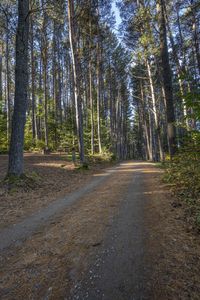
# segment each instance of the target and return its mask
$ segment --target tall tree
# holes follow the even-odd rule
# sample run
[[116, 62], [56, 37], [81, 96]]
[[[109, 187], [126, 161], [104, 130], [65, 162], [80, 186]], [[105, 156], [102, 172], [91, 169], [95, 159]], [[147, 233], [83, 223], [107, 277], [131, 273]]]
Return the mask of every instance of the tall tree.
[[81, 164], [83, 164], [85, 160], [84, 150], [83, 129], [82, 108], [82, 103], [80, 85], [80, 63], [77, 42], [78, 44], [77, 38], [78, 40], [77, 31], [77, 24], [75, 21], [75, 19], [74, 0], [68, 0], [68, 14], [69, 30], [69, 34], [71, 53], [72, 58], [73, 76], [75, 104], [76, 112], [76, 124], [78, 136], [79, 148], [80, 160]]
[[45, 149], [44, 151], [45, 153], [49, 151], [49, 137], [48, 118], [48, 43], [47, 32], [48, 22], [48, 18], [45, 6], [45, 4], [44, 0], [42, 0], [43, 19], [42, 30], [42, 54], [43, 70], [43, 74], [44, 94], [44, 127], [45, 145]]
[[16, 36], [16, 56], [15, 79], [15, 95], [14, 110], [12, 122], [12, 128], [10, 145], [9, 156], [8, 175], [12, 175], [19, 176], [23, 174], [24, 170], [23, 156], [24, 140], [24, 130], [26, 119], [27, 100], [28, 86], [28, 49], [29, 27], [29, 0], [18, 0], [18, 24]]
[[160, 42], [160, 51], [162, 70], [163, 84], [165, 101], [166, 103], [167, 130], [169, 149], [170, 157], [171, 157], [175, 154], [176, 150], [176, 139], [175, 118], [173, 98], [172, 78], [170, 66], [167, 39], [166, 23], [165, 16], [165, 1], [163, 0], [157, 0], [158, 22], [159, 26]]
[[3, 62], [2, 64], [3, 56], [3, 44], [1, 40], [0, 45], [0, 110], [1, 112], [3, 97], [3, 75], [2, 77], [3, 73]]
[[31, 21], [30, 28], [30, 33], [31, 37], [30, 41], [31, 41], [30, 45], [31, 51], [31, 85], [32, 103], [32, 131], [33, 141], [35, 141], [37, 128], [36, 129], [36, 124], [35, 107], [35, 63], [34, 46], [34, 25], [33, 16], [32, 14], [30, 21]]

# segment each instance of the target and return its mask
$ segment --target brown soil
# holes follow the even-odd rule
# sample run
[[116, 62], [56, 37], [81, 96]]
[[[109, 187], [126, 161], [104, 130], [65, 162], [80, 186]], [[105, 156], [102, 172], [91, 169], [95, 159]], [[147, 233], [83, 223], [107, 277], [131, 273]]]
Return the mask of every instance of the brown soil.
[[[32, 186], [25, 185], [21, 187], [13, 187], [9, 192], [1, 182], [0, 189], [0, 201], [1, 205], [0, 216], [0, 229], [1, 229], [10, 225], [18, 222], [25, 217], [37, 211], [46, 206], [51, 202], [59, 198], [63, 197], [87, 183], [92, 177], [94, 173], [100, 172], [102, 168], [111, 165], [107, 162], [99, 164], [91, 164], [89, 170], [77, 170], [71, 162], [67, 161], [65, 156], [54, 154], [50, 155], [30, 154], [25, 154], [25, 171], [33, 180]], [[0, 155], [0, 180], [3, 180], [7, 171], [7, 155]]]
[[156, 196], [158, 197], [152, 197], [151, 200], [146, 208], [146, 217], [148, 221], [150, 237], [147, 245], [149, 254], [149, 258], [155, 267], [151, 282], [152, 286], [154, 286], [155, 299], [183, 300], [187, 299], [200, 300], [200, 236], [186, 223], [184, 209], [184, 204], [179, 203], [178, 200], [173, 197], [168, 187], [162, 183], [160, 176], [157, 176], [149, 180], [149, 184], [153, 190], [160, 186], [161, 193]]
[[[112, 225], [112, 221], [118, 214], [124, 193], [130, 184], [130, 179], [133, 173], [130, 169], [113, 174], [108, 178], [106, 183], [98, 187], [94, 191], [80, 199], [80, 201], [68, 208], [47, 227], [42, 227], [29, 239], [19, 246], [11, 247], [1, 254], [0, 279], [1, 286], [0, 299], [68, 299], [70, 291], [87, 270], [88, 266], [95, 256], [96, 250], [103, 240], [108, 230]], [[170, 194], [168, 188], [162, 184], [160, 173], [150, 165], [144, 165], [138, 163], [138, 168], [142, 169], [145, 175], [149, 173], [149, 198], [145, 210], [146, 224], [149, 237], [146, 242], [149, 254], [148, 263], [154, 266], [150, 283], [153, 288], [154, 295], [151, 299], [161, 300], [194, 299], [199, 299], [200, 291], [200, 278], [199, 274], [200, 264], [200, 238], [192, 232], [185, 226], [184, 213], [182, 207], [174, 207], [174, 200]], [[27, 194], [20, 202], [18, 195], [20, 217], [47, 204], [58, 196], [64, 195], [71, 190], [76, 188], [78, 179], [78, 185], [83, 184], [93, 175], [94, 169], [83, 174], [59, 167], [62, 161], [59, 157], [47, 156], [44, 161], [52, 167], [37, 165], [41, 158], [36, 156], [31, 158], [27, 156], [26, 161], [30, 161], [30, 170], [34, 166], [34, 171], [39, 172], [44, 181], [44, 187], [39, 187], [36, 196], [35, 191], [30, 192], [32, 196], [27, 201]], [[18, 203], [14, 196], [10, 195], [8, 197], [10, 203], [14, 202], [11, 214], [7, 207], [3, 207], [12, 222], [19, 219], [14, 210], [18, 207]], [[65, 186], [66, 178], [68, 187]], [[159, 188], [160, 192], [154, 193]]]
[[1, 258], [2, 265], [0, 275], [2, 287], [1, 299], [68, 299], [69, 292], [75, 282], [85, 270], [95, 250], [101, 243], [105, 233], [112, 221], [113, 216], [117, 213], [119, 206], [119, 196], [123, 194], [130, 180], [130, 176], [127, 172], [120, 180], [119, 186], [119, 175], [115, 174], [108, 178], [107, 183], [85, 197], [80, 201], [64, 211], [63, 215], [58, 218], [47, 228], [42, 228], [21, 246], [9, 249]]

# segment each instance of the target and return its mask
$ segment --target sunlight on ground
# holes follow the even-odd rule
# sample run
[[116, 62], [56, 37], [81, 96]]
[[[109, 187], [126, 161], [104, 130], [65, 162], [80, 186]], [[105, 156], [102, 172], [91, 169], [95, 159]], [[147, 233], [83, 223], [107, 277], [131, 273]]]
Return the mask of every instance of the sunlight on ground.
[[120, 166], [133, 166], [137, 165], [135, 166], [140, 165], [153, 165], [153, 163], [151, 162], [146, 162], [142, 161], [140, 162], [136, 162], [132, 161], [131, 163], [131, 161], [126, 163], [121, 163]]
[[38, 163], [32, 164], [35, 166], [50, 167], [56, 168], [60, 168], [64, 166], [65, 167], [71, 167], [72, 165], [73, 164], [63, 161], [63, 163], [51, 163], [53, 162], [49, 163], [44, 163], [46, 162], [42, 163]]
[[163, 171], [158, 169], [156, 170], [151, 169], [153, 170], [151, 170], [142, 168], [140, 169], [141, 168], [136, 169], [132, 168], [116, 168], [116, 171], [114, 172], [119, 172], [121, 173], [126, 172], [130, 172], [134, 173], [134, 172], [149, 173], [162, 173]]
[[142, 173], [146, 174], [157, 173], [162, 173], [163, 171], [159, 169], [150, 169], [150, 170], [146, 168], [134, 168], [134, 164], [136, 163], [124, 163], [119, 166], [121, 167], [116, 167], [113, 169], [106, 170], [106, 173], [95, 174], [92, 176], [96, 177], [107, 176], [110, 174], [115, 173]]
[[143, 173], [163, 173], [163, 170], [144, 170]]
[[146, 195], [157, 194], [166, 194], [166, 190], [155, 190], [153, 191], [143, 192], [142, 194]]
[[101, 173], [99, 174], [95, 174], [92, 176], [96, 177], [107, 176], [109, 176], [109, 173]]

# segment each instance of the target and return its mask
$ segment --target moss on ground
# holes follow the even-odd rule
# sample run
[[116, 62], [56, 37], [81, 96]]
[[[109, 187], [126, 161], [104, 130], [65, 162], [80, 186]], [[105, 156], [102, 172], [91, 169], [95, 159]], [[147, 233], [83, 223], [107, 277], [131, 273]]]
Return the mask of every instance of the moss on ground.
[[27, 190], [33, 189], [39, 185], [40, 183], [41, 178], [39, 177], [37, 173], [33, 172], [29, 173], [25, 173], [19, 176], [13, 175], [8, 175], [1, 181], [0, 185], [4, 187], [7, 192], [12, 193], [13, 193], [24, 190], [25, 191], [29, 191]]

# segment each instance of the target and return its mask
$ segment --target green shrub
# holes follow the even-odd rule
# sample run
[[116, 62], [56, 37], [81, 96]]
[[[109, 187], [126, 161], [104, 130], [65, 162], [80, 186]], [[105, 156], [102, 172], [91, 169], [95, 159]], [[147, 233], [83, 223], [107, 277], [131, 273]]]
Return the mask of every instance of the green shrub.
[[168, 160], [165, 164], [165, 168], [164, 181], [172, 185], [172, 189], [179, 198], [185, 200], [188, 206], [194, 206], [194, 219], [196, 219], [196, 226], [198, 223], [200, 228], [200, 165], [200, 132], [192, 132], [188, 138], [184, 141], [183, 145], [179, 150], [177, 154], [170, 163]]

